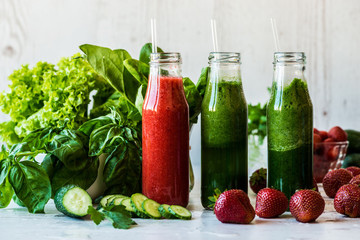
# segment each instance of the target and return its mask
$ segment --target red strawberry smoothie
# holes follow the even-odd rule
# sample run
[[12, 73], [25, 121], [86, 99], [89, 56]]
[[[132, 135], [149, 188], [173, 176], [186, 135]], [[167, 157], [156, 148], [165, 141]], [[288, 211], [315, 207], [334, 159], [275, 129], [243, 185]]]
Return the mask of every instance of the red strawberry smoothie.
[[149, 83], [143, 106], [142, 115], [142, 150], [143, 154], [142, 171], [142, 191], [144, 195], [162, 204], [187, 206], [189, 198], [189, 120], [188, 105], [185, 96], [181, 77], [150, 76]]

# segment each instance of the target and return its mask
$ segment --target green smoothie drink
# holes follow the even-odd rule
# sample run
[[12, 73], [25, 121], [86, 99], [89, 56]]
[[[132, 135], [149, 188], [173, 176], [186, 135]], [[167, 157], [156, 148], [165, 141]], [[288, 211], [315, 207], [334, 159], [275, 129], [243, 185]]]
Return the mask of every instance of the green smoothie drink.
[[305, 57], [303, 53], [290, 53], [275, 53], [274, 70], [274, 77], [270, 99], [267, 108], [268, 153], [268, 187], [272, 187], [284, 192], [289, 199], [298, 189], [311, 189], [313, 184], [312, 166], [313, 156], [313, 109], [306, 81], [304, 76], [305, 62]]
[[202, 155], [201, 160], [201, 199], [203, 207], [207, 208], [211, 203], [207, 197], [214, 195], [214, 189], [219, 188], [222, 192], [226, 189], [241, 189], [247, 192], [248, 181], [247, 170], [247, 105], [243, 91], [240, 70], [240, 53], [210, 53], [209, 59], [210, 69], [205, 94], [202, 105], [201, 120], [201, 151]]

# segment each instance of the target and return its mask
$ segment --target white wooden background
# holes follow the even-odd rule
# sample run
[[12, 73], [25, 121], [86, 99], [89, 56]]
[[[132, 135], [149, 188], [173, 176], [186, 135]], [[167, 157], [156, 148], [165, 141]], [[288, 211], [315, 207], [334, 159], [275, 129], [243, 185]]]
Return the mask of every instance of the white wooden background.
[[[354, 0], [231, 0], [150, 0], [0, 0], [0, 89], [5, 90], [8, 84], [6, 77], [22, 64], [28, 63], [33, 64], [41, 60], [56, 63], [62, 56], [69, 56], [79, 51], [78, 46], [85, 43], [89, 43], [116, 48], [125, 48], [136, 58], [142, 45], [150, 40], [150, 17], [156, 17], [158, 25], [158, 43], [164, 50], [181, 52], [183, 59], [183, 75], [197, 81], [201, 68], [207, 64], [208, 53], [212, 50], [210, 24], [210, 18], [216, 18], [218, 25], [219, 43], [221, 51], [240, 51], [242, 55], [242, 72], [244, 88], [247, 100], [252, 103], [265, 103], [269, 97], [266, 88], [272, 84], [272, 63], [274, 47], [269, 18], [273, 17], [277, 19], [281, 51], [304, 51], [307, 56], [307, 73], [315, 114], [315, 126], [321, 129], [327, 129], [335, 125], [350, 128], [360, 129], [360, 109], [359, 105], [360, 79], [360, 0]], [[200, 161], [200, 129], [198, 123], [191, 137], [192, 157], [197, 165]]]

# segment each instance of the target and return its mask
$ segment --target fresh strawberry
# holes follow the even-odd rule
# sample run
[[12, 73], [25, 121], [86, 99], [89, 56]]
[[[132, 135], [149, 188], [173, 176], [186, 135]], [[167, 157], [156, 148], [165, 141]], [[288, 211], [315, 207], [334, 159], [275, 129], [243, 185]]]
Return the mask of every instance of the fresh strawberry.
[[328, 133], [325, 131], [319, 131], [319, 135], [321, 136], [322, 140], [322, 141], [326, 139], [327, 137], [328, 139]]
[[349, 184], [353, 184], [360, 185], [360, 175], [358, 175], [354, 177], [350, 180]]
[[349, 183], [349, 181], [353, 178], [352, 173], [344, 169], [336, 169], [331, 171], [326, 174], [323, 180], [323, 187], [325, 192], [328, 197], [333, 198], [335, 197], [336, 193], [339, 189], [342, 186]]
[[288, 200], [285, 194], [278, 190], [270, 188], [264, 188], [258, 192], [256, 199], [256, 203], [255, 212], [257, 216], [264, 218], [271, 218], [276, 217], [284, 213], [288, 207]]
[[255, 212], [253, 207], [250, 202], [248, 195], [244, 191], [236, 189], [226, 191], [220, 195], [215, 204], [214, 212], [218, 220], [224, 223], [238, 223], [245, 224], [249, 223], [253, 220], [255, 216]]
[[355, 166], [349, 166], [351, 167], [347, 167], [346, 170], [350, 171], [353, 175], [354, 177], [360, 174], [360, 168]]
[[336, 139], [334, 140], [338, 142], [342, 141], [346, 141], [347, 139], [347, 134], [341, 127], [337, 126], [336, 126], [332, 128], [331, 128], [328, 133], [328, 136], [331, 138]]
[[336, 140], [332, 138], [328, 137], [330, 138], [326, 138], [323, 142], [336, 142]]
[[350, 217], [359, 217], [360, 215], [360, 189], [359, 185], [352, 184], [348, 184], [341, 187], [336, 194], [334, 201], [334, 207], [337, 212], [346, 215]]
[[340, 152], [340, 150], [339, 146], [333, 145], [332, 144], [328, 146], [328, 149], [326, 155], [327, 153], [326, 157], [327, 155], [327, 160], [328, 162], [332, 162], [337, 160]]
[[314, 221], [323, 213], [325, 206], [325, 202], [319, 193], [313, 190], [300, 190], [293, 195], [290, 200], [290, 206], [289, 206], [291, 214], [295, 217], [296, 220], [304, 223]]
[[314, 144], [317, 143], [323, 142], [322, 141], [322, 139], [320, 135], [315, 133], [314, 132], [313, 138]]
[[313, 133], [315, 134], [319, 134], [319, 130], [317, 128], [313, 128]]
[[251, 189], [255, 192], [253, 193], [258, 193], [261, 189], [265, 188], [267, 183], [267, 169], [265, 168], [261, 168], [257, 170], [253, 172], [253, 173], [251, 176], [249, 181]]

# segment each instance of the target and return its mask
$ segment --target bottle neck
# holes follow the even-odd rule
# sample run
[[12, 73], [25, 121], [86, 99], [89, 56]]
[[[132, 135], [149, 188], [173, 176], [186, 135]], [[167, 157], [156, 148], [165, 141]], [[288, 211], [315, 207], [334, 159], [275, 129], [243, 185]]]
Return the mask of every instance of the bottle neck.
[[280, 63], [274, 64], [274, 68], [273, 83], [276, 83], [276, 85], [282, 87], [282, 88], [288, 86], [295, 79], [301, 79], [301, 80], [306, 82], [305, 76], [304, 71], [305, 73], [305, 64], [294, 63], [290, 64]]
[[178, 53], [166, 52], [162, 52], [164, 53], [152, 53], [150, 56], [150, 75], [154, 76], [173, 77], [181, 77], [181, 55]]
[[228, 81], [237, 82], [241, 82], [241, 70], [240, 63], [213, 63], [209, 64], [210, 69], [209, 74], [209, 82]]
[[182, 77], [181, 72], [182, 74], [181, 64], [179, 63], [150, 63], [150, 75], [153, 76], [172, 77], [178, 77], [178, 78]]

